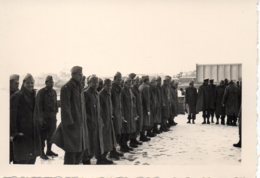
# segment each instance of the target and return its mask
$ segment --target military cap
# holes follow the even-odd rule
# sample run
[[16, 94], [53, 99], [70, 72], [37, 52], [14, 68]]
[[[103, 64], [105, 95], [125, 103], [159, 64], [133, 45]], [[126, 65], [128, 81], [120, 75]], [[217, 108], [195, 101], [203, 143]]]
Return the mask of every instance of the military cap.
[[127, 76], [124, 80], [124, 82], [128, 82], [132, 80], [128, 77]]
[[121, 78], [122, 74], [119, 72], [117, 72], [114, 77], [119, 77], [120, 76]]
[[10, 77], [10, 81], [14, 80], [15, 81], [19, 81], [19, 75], [17, 74], [12, 74]]
[[46, 78], [45, 82], [49, 81], [53, 81], [53, 77], [50, 75], [49, 74]]
[[129, 78], [133, 80], [135, 78], [136, 74], [134, 73], [130, 73], [129, 76]]
[[72, 74], [77, 73], [82, 73], [82, 67], [80, 66], [75, 66], [71, 68], [71, 72]]
[[104, 85], [109, 85], [113, 82], [109, 79], [105, 79], [104, 81]]
[[211, 79], [210, 82], [214, 82], [214, 79]]
[[160, 81], [161, 79], [161, 77], [159, 76], [157, 76], [157, 81]]
[[98, 78], [94, 73], [93, 75], [89, 76], [89, 82], [96, 81], [98, 82], [99, 79]]
[[151, 80], [151, 82], [156, 82], [157, 81], [155, 77], [152, 77]]
[[26, 74], [26, 75], [23, 80], [23, 81], [30, 80], [28, 79], [34, 80], [32, 75], [30, 73]]
[[208, 82], [210, 80], [208, 79], [204, 79], [204, 82]]
[[171, 77], [167, 75], [167, 76], [164, 77], [164, 80], [171, 80]]

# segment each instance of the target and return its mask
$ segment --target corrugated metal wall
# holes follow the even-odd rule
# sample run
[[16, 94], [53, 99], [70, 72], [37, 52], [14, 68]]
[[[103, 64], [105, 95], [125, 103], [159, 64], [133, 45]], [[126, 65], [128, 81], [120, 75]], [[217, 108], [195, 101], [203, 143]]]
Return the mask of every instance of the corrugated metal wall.
[[204, 79], [208, 78], [210, 79], [214, 79], [215, 82], [220, 82], [220, 81], [225, 79], [226, 78], [229, 80], [241, 80], [242, 78], [242, 64], [202, 64], [197, 64], [196, 67], [196, 80], [198, 83], [202, 83]]

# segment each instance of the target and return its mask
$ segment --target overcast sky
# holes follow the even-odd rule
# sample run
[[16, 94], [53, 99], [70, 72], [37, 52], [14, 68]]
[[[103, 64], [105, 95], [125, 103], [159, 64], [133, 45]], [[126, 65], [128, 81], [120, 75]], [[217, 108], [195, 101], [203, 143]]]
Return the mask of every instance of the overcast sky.
[[84, 67], [84, 75], [94, 74], [105, 76], [114, 75], [117, 70], [125, 74], [132, 72], [141, 73], [162, 73], [171, 75], [183, 71], [195, 70], [196, 64], [225, 63], [239, 63], [246, 58], [249, 50], [253, 52], [257, 49], [249, 49], [250, 42], [247, 38], [247, 34], [253, 33], [252, 21], [248, 20], [248, 16], [256, 16], [254, 10], [246, 11], [254, 2], [239, 0], [196, 0], [170, 0], [163, 0], [103, 1], [99, 0], [87, 1], [25, 1], [1, 1], [0, 10], [0, 59], [5, 62], [3, 66], [3, 72], [24, 74], [28, 72], [37, 75], [41, 73], [58, 73], [62, 71], [67, 71], [74, 65], [80, 65]]

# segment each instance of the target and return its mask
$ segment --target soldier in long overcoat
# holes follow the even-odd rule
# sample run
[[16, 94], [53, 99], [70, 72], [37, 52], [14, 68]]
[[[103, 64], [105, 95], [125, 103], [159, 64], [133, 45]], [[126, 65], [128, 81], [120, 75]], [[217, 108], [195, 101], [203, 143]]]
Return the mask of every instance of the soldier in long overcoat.
[[114, 163], [106, 158], [107, 152], [104, 151], [104, 141], [103, 132], [104, 124], [100, 114], [101, 114], [100, 102], [99, 95], [97, 91], [98, 83], [98, 78], [94, 75], [92, 75], [89, 80], [89, 86], [86, 91], [84, 91], [87, 119], [89, 134], [90, 146], [88, 154], [84, 153], [83, 160], [84, 164], [90, 163], [90, 160], [94, 155], [97, 160], [97, 164], [112, 164]]
[[71, 78], [61, 89], [60, 97], [61, 107], [61, 122], [53, 135], [52, 139], [55, 144], [63, 150], [65, 151], [64, 164], [79, 164], [82, 160], [83, 152], [89, 148], [89, 141], [87, 125], [86, 117], [85, 112], [82, 105], [82, 67], [78, 66], [74, 66], [71, 70]]
[[202, 117], [203, 115], [203, 120], [202, 124], [210, 124], [209, 117], [210, 119], [210, 99], [209, 94], [208, 79], [205, 79], [203, 84], [199, 87], [198, 94], [198, 98], [196, 106], [196, 111], [197, 113], [201, 111], [203, 112]]
[[140, 145], [143, 143], [137, 140], [137, 136], [143, 131], [143, 114], [142, 103], [142, 99], [141, 94], [139, 90], [140, 82], [140, 78], [138, 76], [133, 79], [133, 84], [132, 91], [135, 97], [135, 111], [134, 109], [135, 114], [137, 117], [136, 125], [136, 129], [135, 138], [132, 139], [131, 142], [136, 145]]
[[156, 118], [153, 130], [154, 132], [154, 133], [158, 134], [162, 132], [159, 131], [159, 127], [161, 126], [162, 120], [162, 91], [161, 82], [161, 78], [159, 75], [156, 80], [157, 82], [156, 91], [157, 89], [158, 105], [159, 108], [157, 114], [155, 118]]
[[124, 86], [122, 90], [121, 100], [122, 106], [122, 115], [123, 119], [122, 134], [122, 138], [121, 151], [125, 152], [132, 151], [132, 149], [127, 145], [127, 141], [129, 140], [131, 134], [134, 134], [136, 131], [136, 117], [138, 116], [134, 115], [134, 113], [135, 101], [134, 95], [131, 91], [131, 82], [132, 80], [128, 77], [127, 77], [124, 82]]
[[196, 115], [196, 109], [197, 97], [198, 95], [197, 90], [194, 86], [194, 82], [192, 81], [191, 81], [188, 88], [186, 88], [185, 97], [185, 105], [188, 105], [188, 122], [186, 123], [191, 123], [190, 121], [192, 120], [193, 125], [195, 123]]
[[178, 124], [174, 121], [174, 119], [178, 114], [178, 90], [177, 92], [178, 87], [178, 83], [176, 81], [172, 80], [170, 84], [171, 101], [171, 115], [169, 119], [168, 120], [169, 126], [173, 126]]
[[114, 128], [112, 118], [112, 108], [111, 93], [112, 81], [109, 79], [105, 79], [104, 82], [104, 86], [99, 95], [100, 97], [100, 114], [104, 124], [103, 130], [103, 134], [104, 152], [105, 154], [113, 150], [116, 146], [117, 145], [116, 140]]
[[170, 80], [171, 80], [170, 76], [166, 76], [163, 81], [162, 90], [162, 121], [161, 128], [160, 130], [165, 132], [168, 131], [167, 124], [169, 123], [167, 123], [171, 115], [171, 99], [170, 84]]
[[224, 94], [222, 103], [225, 108], [226, 113], [227, 117], [227, 124], [230, 125], [236, 126], [237, 119], [240, 106], [240, 92], [239, 88], [235, 85], [233, 81], [231, 80], [229, 84], [226, 88]]
[[[58, 154], [54, 153], [51, 149], [52, 145], [51, 140], [52, 136], [56, 129], [56, 121], [57, 123], [56, 115], [58, 111], [57, 96], [56, 92], [53, 88], [54, 83], [53, 80], [52, 76], [47, 76], [45, 82], [46, 86], [38, 91], [36, 98], [36, 100], [35, 111], [37, 116], [40, 120], [41, 126], [40, 130], [41, 136], [41, 141], [42, 147], [41, 158], [45, 160], [49, 159], [48, 156], [58, 156]], [[47, 150], [45, 155], [44, 149], [45, 145], [45, 141], [47, 141]]]
[[[112, 107], [112, 117], [116, 139], [117, 142], [120, 146], [122, 127], [122, 113], [121, 94], [122, 89], [121, 85], [122, 79], [122, 74], [119, 72], [117, 72], [114, 77], [114, 79], [112, 85], [111, 93]], [[123, 156], [123, 154], [118, 152], [116, 149], [116, 147], [114, 147], [112, 151], [110, 153], [110, 157], [112, 157], [116, 159], [119, 157]]]
[[39, 128], [39, 122], [38, 118], [34, 116], [35, 103], [35, 99], [36, 93], [34, 89], [34, 80], [31, 74], [27, 74], [25, 77], [20, 91], [15, 92], [11, 97], [10, 108], [11, 127], [10, 132], [11, 130], [11, 139], [13, 142], [13, 164], [34, 164], [36, 160], [36, 157], [40, 155], [41, 151], [41, 146]]
[[150, 140], [151, 139], [146, 136], [148, 135], [145, 135], [145, 131], [147, 131], [149, 129], [150, 125], [150, 91], [149, 80], [149, 76], [143, 76], [142, 81], [143, 81], [141, 85], [139, 86], [139, 90], [141, 94], [142, 99], [143, 119], [143, 130], [140, 135], [140, 141], [144, 141], [145, 142]]
[[214, 81], [212, 78], [210, 81], [209, 87], [208, 85], [209, 91], [209, 108], [210, 106], [209, 110], [210, 114], [209, 112], [211, 119], [211, 123], [214, 123], [214, 116], [216, 108], [216, 84], [215, 86]]
[[149, 137], [153, 137], [157, 135], [156, 134], [157, 130], [155, 129], [154, 129], [157, 125], [159, 118], [156, 117], [159, 117], [160, 107], [161, 109], [160, 105], [158, 93], [157, 86], [157, 82], [156, 78], [152, 78], [151, 80], [150, 89], [150, 102], [151, 118], [150, 129], [148, 131], [148, 135]]
[[221, 124], [224, 125], [225, 125], [225, 107], [223, 107], [222, 102], [225, 90], [225, 87], [223, 79], [218, 86], [216, 88], [216, 108], [215, 112], [217, 121], [216, 124], [219, 124], [219, 119], [221, 119]]
[[[11, 102], [13, 101], [11, 101], [12, 95], [18, 91], [19, 89], [19, 77], [20, 79], [19, 75], [15, 74], [14, 74], [10, 76], [10, 109], [12, 104]], [[10, 150], [9, 157], [9, 161], [10, 163], [13, 162], [13, 141], [12, 141], [13, 139], [11, 135], [12, 122], [12, 120], [10, 120], [10, 144], [9, 146]], [[11, 113], [10, 114], [11, 116]]]

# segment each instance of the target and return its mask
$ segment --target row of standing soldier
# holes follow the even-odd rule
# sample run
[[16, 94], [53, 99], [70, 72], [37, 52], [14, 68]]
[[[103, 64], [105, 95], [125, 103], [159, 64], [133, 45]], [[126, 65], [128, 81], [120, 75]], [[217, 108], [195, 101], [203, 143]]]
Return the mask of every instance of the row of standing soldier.
[[[112, 159], [118, 160], [126, 152], [131, 151], [143, 142], [148, 141], [158, 133], [169, 131], [169, 127], [177, 124], [174, 120], [178, 113], [177, 108], [177, 83], [174, 83], [169, 76], [166, 76], [161, 86], [161, 77], [154, 78], [149, 81], [149, 77], [145, 76], [141, 79], [132, 73], [125, 79], [122, 87], [122, 77], [121, 73], [117, 72], [113, 82], [109, 79], [104, 80], [104, 85], [98, 93], [99, 80], [94, 74], [88, 78], [88, 86], [84, 89], [85, 79], [82, 73], [82, 67], [76, 66], [71, 69], [71, 78], [61, 89], [60, 99], [61, 111], [61, 124], [56, 128], [56, 115], [58, 111], [57, 96], [56, 92], [53, 88], [53, 80], [51, 76], [46, 77], [46, 86], [36, 94], [34, 87], [34, 78], [29, 74], [24, 78], [21, 90], [18, 90], [19, 75], [15, 75], [11, 76], [10, 83], [11, 92], [10, 101], [10, 160], [15, 164], [34, 164], [38, 155], [47, 160], [49, 156], [59, 156], [51, 150], [52, 142], [65, 151], [64, 160], [64, 164], [90, 164], [91, 158], [95, 156], [97, 160], [97, 164], [113, 164]], [[44, 152], [45, 141], [47, 141], [47, 153]], [[120, 151], [116, 149], [118, 144], [120, 148]], [[108, 152], [111, 159], [107, 159]]]

